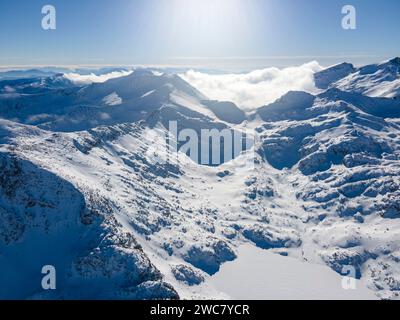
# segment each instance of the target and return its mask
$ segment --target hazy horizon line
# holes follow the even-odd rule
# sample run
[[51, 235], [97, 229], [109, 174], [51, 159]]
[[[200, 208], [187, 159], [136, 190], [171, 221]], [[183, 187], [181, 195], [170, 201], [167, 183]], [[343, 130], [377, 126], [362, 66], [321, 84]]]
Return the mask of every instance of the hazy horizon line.
[[[263, 56], [241, 57], [175, 57], [165, 60], [171, 63], [100, 63], [38, 63], [16, 64], [2, 64], [0, 61], [0, 71], [25, 70], [39, 68], [62, 68], [74, 70], [80, 68], [84, 69], [109, 68], [117, 67], [124, 68], [132, 68], [179, 69], [206, 69], [222, 71], [237, 70], [247, 71], [274, 67], [283, 68], [301, 65], [315, 61], [325, 67], [329, 67], [339, 63], [351, 63], [356, 66], [385, 62], [396, 57], [396, 55], [314, 55], [305, 55], [301, 56]], [[274, 60], [281, 62], [272, 64], [270, 63], [260, 63]], [[322, 63], [323, 60], [331, 60], [331, 63]], [[294, 63], [283, 63], [291, 60]], [[359, 59], [366, 59], [362, 63]], [[249, 65], [245, 66], [247, 60]], [[253, 63], [256, 61], [260, 62], [257, 64]], [[371, 60], [378, 57], [380, 59]], [[242, 62], [241, 66], [238, 62], [238, 61]], [[356, 58], [359, 61], [355, 63]]]

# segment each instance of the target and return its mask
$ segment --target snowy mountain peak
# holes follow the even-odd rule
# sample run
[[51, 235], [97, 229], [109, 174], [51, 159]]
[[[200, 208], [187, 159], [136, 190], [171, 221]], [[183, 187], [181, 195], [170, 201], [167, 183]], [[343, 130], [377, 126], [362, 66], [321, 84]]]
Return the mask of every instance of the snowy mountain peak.
[[341, 90], [356, 93], [360, 93], [372, 97], [382, 97], [393, 98], [400, 95], [400, 78], [399, 74], [400, 70], [399, 58], [394, 58], [394, 59], [378, 64], [373, 64], [357, 68], [347, 74], [342, 74], [339, 79], [331, 77], [333, 81], [323, 81], [330, 77], [327, 76], [329, 69], [315, 75], [316, 82], [316, 86], [322, 89], [326, 89], [330, 87], [335, 87]]
[[400, 66], [400, 57], [397, 57], [389, 61], [391, 63], [395, 65]]
[[273, 103], [260, 108], [257, 110], [256, 114], [260, 116], [262, 120], [267, 121], [275, 121], [279, 119], [290, 119], [294, 118], [303, 117], [304, 111], [308, 108], [312, 106], [315, 99], [315, 97], [309, 93], [298, 91], [291, 91], [286, 94]]
[[353, 65], [348, 63], [342, 63], [337, 65], [336, 65], [316, 73], [314, 76], [315, 83], [317, 88], [323, 89], [327, 89], [330, 85], [343, 78], [347, 76], [355, 71], [355, 69]]

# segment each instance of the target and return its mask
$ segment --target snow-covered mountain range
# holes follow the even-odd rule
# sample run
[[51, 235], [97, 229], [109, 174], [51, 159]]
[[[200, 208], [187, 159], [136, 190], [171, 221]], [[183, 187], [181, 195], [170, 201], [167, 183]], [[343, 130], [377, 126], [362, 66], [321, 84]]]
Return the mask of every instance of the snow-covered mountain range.
[[[290, 91], [273, 103], [246, 114], [232, 102], [211, 100], [176, 74], [138, 68], [128, 75], [93, 84], [78, 84], [60, 72], [34, 71], [0, 74], [0, 291], [0, 299], [156, 299], [227, 298], [208, 281], [223, 264], [236, 259], [239, 246], [246, 243], [312, 264], [326, 265], [340, 274], [345, 266], [354, 266], [357, 277], [365, 280], [378, 298], [399, 299], [400, 285], [400, 57], [383, 63], [357, 68], [347, 63], [327, 68], [314, 75], [318, 94]], [[243, 147], [233, 160], [217, 165], [201, 165], [182, 152], [175, 155], [164, 145], [171, 121], [177, 121], [178, 130], [191, 129], [199, 133], [202, 129], [238, 132], [254, 132], [256, 138], [251, 146]], [[52, 264], [57, 269], [57, 290], [44, 291], [41, 286], [41, 267]]]

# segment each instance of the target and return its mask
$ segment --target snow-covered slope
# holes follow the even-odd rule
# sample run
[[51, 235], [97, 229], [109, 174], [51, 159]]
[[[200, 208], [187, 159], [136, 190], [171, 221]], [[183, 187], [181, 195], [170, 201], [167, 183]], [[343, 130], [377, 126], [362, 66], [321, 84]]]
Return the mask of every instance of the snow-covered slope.
[[[397, 298], [400, 287], [400, 175], [400, 103], [398, 99], [367, 96], [357, 90], [342, 90], [332, 85], [316, 96], [302, 92], [291, 92], [247, 117], [231, 103], [210, 101], [177, 76], [138, 70], [128, 76], [85, 86], [46, 87], [42, 93], [9, 93], [0, 94], [0, 147], [0, 256], [1, 298], [120, 298], [127, 299], [228, 298], [210, 280], [226, 262], [236, 259], [239, 246], [249, 244], [306, 262], [326, 265], [339, 274], [349, 264], [379, 298]], [[249, 151], [247, 147], [232, 161], [216, 166], [200, 165], [181, 152], [175, 157], [165, 145], [169, 120], [176, 120], [180, 129], [207, 129], [254, 130], [257, 138]], [[44, 292], [40, 285], [40, 267], [46, 264], [57, 266], [58, 290]], [[338, 75], [348, 77], [349, 66], [335, 70], [332, 77], [337, 81]], [[330, 78], [329, 71], [322, 79]]]
[[322, 89], [326, 89], [330, 86], [337, 81], [346, 77], [355, 71], [355, 69], [353, 65], [348, 63], [343, 63], [331, 67], [316, 73], [314, 76], [316, 87]]
[[[142, 248], [131, 234], [126, 231], [115, 213], [118, 209], [117, 204], [102, 196], [102, 192], [89, 183], [80, 186], [72, 180], [49, 167], [53, 165], [57, 166], [57, 157], [46, 158], [58, 150], [47, 149], [52, 141], [64, 144], [63, 166], [67, 164], [68, 158], [64, 155], [68, 148], [66, 139], [31, 127], [21, 126], [5, 121], [1, 121], [1, 134], [2, 146], [0, 154], [1, 175], [0, 188], [1, 192], [0, 205], [0, 249], [1, 281], [0, 297], [8, 299], [33, 298], [70, 299], [84, 298], [111, 299], [119, 298], [130, 299], [177, 298], [177, 293], [171, 286], [162, 281], [162, 275], [150, 261]], [[41, 267], [51, 264], [56, 267], [58, 287], [62, 289], [50, 295], [41, 289]], [[16, 139], [26, 141], [13, 150], [5, 142], [15, 135]], [[25, 150], [26, 143], [32, 143], [32, 150], [41, 155], [41, 161]]]
[[[400, 105], [393, 101], [387, 113], [392, 119], [385, 117], [385, 106], [380, 105], [381, 99], [367, 100], [370, 104], [366, 105], [357, 100], [359, 94], [351, 95], [349, 101], [343, 100], [350, 95], [345, 93], [339, 100], [336, 92], [328, 91], [314, 98], [314, 102], [303, 108], [293, 107], [291, 114], [285, 113], [286, 117], [273, 120], [260, 128], [262, 146], [260, 150], [261, 155], [275, 168], [283, 171], [288, 183], [298, 190], [294, 193], [305, 214], [301, 219], [306, 222], [306, 228], [302, 235], [302, 256], [310, 262], [320, 258], [339, 273], [344, 265], [356, 266], [358, 276], [367, 276], [372, 288], [380, 290], [383, 297], [395, 297], [399, 282], [397, 256], [399, 252], [400, 184], [400, 158], [399, 125]], [[380, 110], [378, 117], [368, 110]], [[263, 115], [269, 107], [261, 109]], [[275, 105], [271, 105], [273, 114]]]
[[315, 78], [316, 86], [322, 89], [326, 89], [329, 87], [337, 88], [344, 91], [363, 94], [372, 97], [381, 97], [392, 98], [400, 96], [400, 58], [398, 57], [383, 63], [365, 66], [360, 68], [355, 68], [350, 64], [344, 63], [324, 70], [315, 74]]

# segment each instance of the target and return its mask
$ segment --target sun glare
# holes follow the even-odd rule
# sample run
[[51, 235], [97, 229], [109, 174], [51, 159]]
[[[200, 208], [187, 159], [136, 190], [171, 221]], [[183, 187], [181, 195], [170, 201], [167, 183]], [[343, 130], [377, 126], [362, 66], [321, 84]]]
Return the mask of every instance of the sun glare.
[[253, 10], [251, 5], [252, 1], [238, 0], [170, 0], [163, 3], [168, 8], [162, 8], [164, 24], [169, 31], [171, 40], [175, 41], [178, 45], [185, 44], [194, 48], [200, 53], [199, 46], [213, 46], [213, 48], [235, 46], [236, 49], [243, 41], [250, 28], [249, 24], [254, 20], [252, 14]]

